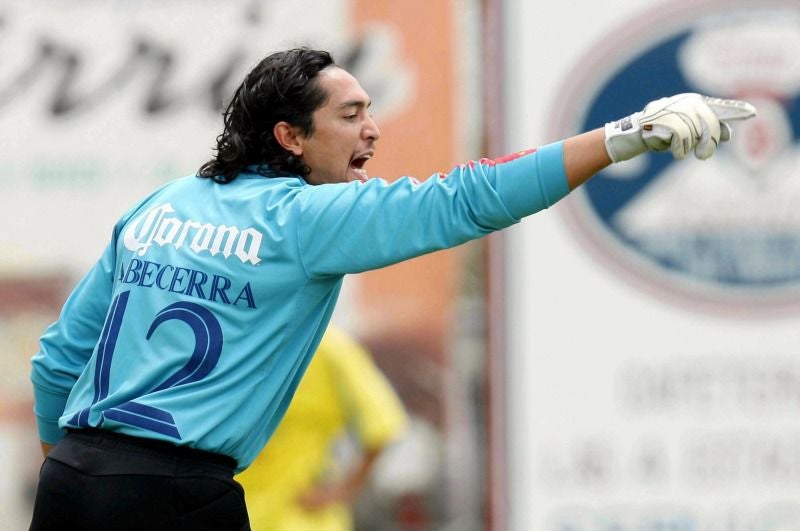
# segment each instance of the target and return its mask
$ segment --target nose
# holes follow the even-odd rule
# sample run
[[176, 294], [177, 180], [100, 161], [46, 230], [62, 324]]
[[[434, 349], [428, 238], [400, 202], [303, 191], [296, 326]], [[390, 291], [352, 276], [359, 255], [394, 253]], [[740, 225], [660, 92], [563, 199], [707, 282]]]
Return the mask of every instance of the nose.
[[373, 141], [377, 141], [381, 135], [380, 129], [375, 121], [372, 116], [368, 116], [364, 126], [363, 133], [366, 139]]

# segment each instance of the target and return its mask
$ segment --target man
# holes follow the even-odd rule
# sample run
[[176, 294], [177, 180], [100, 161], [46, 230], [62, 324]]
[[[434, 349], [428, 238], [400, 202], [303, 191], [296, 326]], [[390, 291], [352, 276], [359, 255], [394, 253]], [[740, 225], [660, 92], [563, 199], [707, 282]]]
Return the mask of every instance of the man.
[[[341, 330], [329, 326], [299, 386], [286, 414], [267, 445], [247, 470], [235, 478], [244, 488], [251, 525], [254, 531], [345, 531], [354, 529], [350, 506], [366, 483], [380, 453], [403, 433], [407, 419], [400, 400], [367, 351]], [[353, 453], [353, 462], [342, 470], [335, 456], [335, 445], [348, 435], [356, 443]]]
[[754, 114], [746, 103], [709, 100], [693, 93], [649, 103], [644, 110], [599, 129], [502, 159], [471, 162], [422, 182], [407, 177], [391, 183], [367, 178], [365, 164], [373, 157], [380, 131], [369, 114], [370, 99], [354, 77], [336, 65], [326, 52], [298, 49], [269, 55], [246, 76], [227, 109], [215, 156], [198, 174], [170, 182], [137, 204], [116, 223], [108, 248], [66, 301], [61, 317], [42, 335], [40, 352], [33, 357], [32, 377], [40, 436], [45, 454], [31, 528], [130, 529], [247, 529], [249, 524], [241, 489], [231, 476], [247, 468], [276, 428], [329, 322], [344, 275], [377, 268], [464, 242], [504, 228], [552, 204], [612, 162], [625, 160], [649, 150], [669, 150], [680, 159], [693, 150], [698, 158], [708, 158], [731, 131], [711, 108], [736, 118]]

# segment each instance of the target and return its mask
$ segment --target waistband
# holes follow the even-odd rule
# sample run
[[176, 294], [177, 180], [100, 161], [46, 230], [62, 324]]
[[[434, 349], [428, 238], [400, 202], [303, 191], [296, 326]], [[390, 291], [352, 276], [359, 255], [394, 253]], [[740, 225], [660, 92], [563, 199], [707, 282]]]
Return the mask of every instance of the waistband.
[[166, 441], [138, 437], [96, 428], [84, 428], [80, 429], [68, 428], [67, 433], [72, 436], [79, 438], [84, 438], [89, 441], [98, 443], [104, 440], [131, 447], [155, 452], [162, 455], [218, 465], [235, 470], [238, 464], [232, 457], [217, 453], [192, 448], [185, 446], [179, 446]]

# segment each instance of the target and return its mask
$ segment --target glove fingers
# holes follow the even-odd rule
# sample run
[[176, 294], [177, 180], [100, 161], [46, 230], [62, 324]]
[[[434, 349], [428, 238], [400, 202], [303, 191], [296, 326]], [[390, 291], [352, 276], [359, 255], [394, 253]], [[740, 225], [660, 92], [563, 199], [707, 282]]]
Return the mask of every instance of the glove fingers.
[[694, 146], [694, 137], [689, 128], [682, 120], [675, 116], [671, 116], [669, 120], [663, 120], [665, 125], [651, 125], [649, 130], [643, 131], [642, 137], [649, 149], [656, 152], [670, 150], [674, 158], [679, 159], [683, 159]]
[[695, 155], [697, 159], [704, 160], [710, 158], [715, 152], [717, 147], [717, 143], [711, 136], [704, 131], [704, 132], [697, 144], [695, 148]]
[[721, 136], [721, 127], [720, 122], [715, 114], [706, 104], [697, 108], [697, 114], [694, 121], [696, 126], [700, 129], [700, 133], [695, 150], [695, 156], [702, 161], [712, 156], [715, 152]]
[[721, 121], [738, 120], [742, 120], [751, 118], [755, 116], [757, 112], [754, 106], [746, 101], [716, 98], [707, 96], [703, 96], [704, 101]]
[[692, 147], [690, 136], [674, 134], [672, 138], [672, 142], [670, 147], [673, 158], [680, 160], [684, 159], [686, 155]]
[[720, 142], [726, 142], [731, 140], [732, 134], [732, 128], [728, 123], [724, 122], [720, 122], [721, 133], [720, 134]]

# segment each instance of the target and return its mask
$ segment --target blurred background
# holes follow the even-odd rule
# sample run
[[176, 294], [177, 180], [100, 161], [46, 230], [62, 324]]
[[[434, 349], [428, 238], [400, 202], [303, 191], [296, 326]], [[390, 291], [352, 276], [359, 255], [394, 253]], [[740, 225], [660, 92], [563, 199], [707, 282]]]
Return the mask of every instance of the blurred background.
[[[666, 154], [649, 154], [608, 169], [559, 204], [505, 232], [455, 249], [347, 279], [334, 322], [365, 344], [398, 393], [411, 419], [408, 432], [383, 454], [354, 510], [357, 527], [364, 530], [721, 531], [783, 531], [800, 529], [800, 195], [797, 137], [800, 120], [800, 4], [795, 0], [619, 0], [540, 3], [521, 0], [168, 0], [0, 0], [0, 446], [0, 529], [26, 529], [41, 458], [33, 419], [29, 364], [42, 330], [55, 319], [69, 290], [101, 253], [116, 219], [128, 206], [163, 182], [192, 173], [211, 156], [226, 99], [250, 67], [270, 51], [301, 45], [329, 49], [368, 91], [383, 135], [369, 173], [392, 181], [403, 174], [424, 178], [471, 158], [493, 157], [567, 137], [639, 110], [652, 99], [683, 91], [750, 100], [760, 109], [758, 118], [734, 127], [734, 137], [712, 160], [675, 162]], [[349, 452], [344, 441], [338, 454], [346, 468]]]

